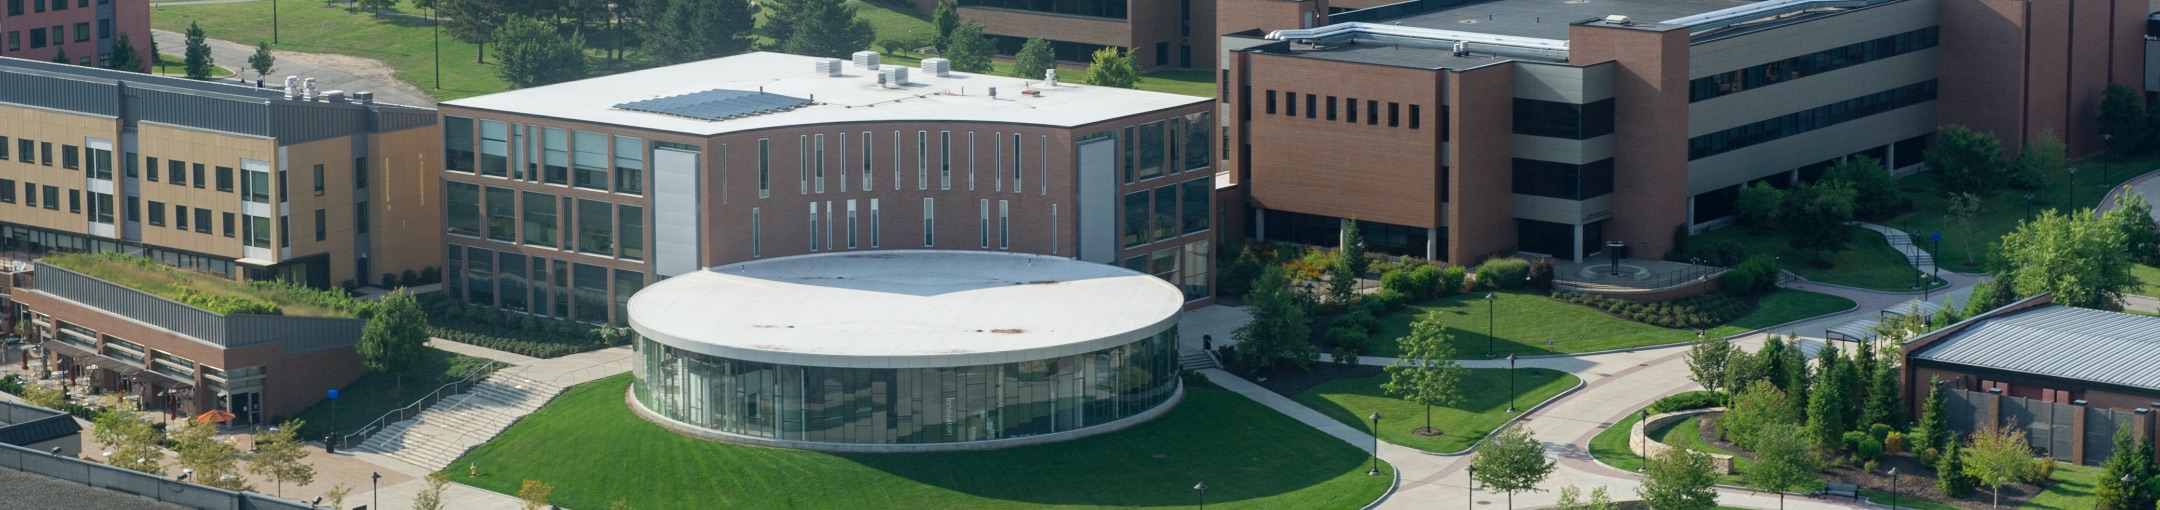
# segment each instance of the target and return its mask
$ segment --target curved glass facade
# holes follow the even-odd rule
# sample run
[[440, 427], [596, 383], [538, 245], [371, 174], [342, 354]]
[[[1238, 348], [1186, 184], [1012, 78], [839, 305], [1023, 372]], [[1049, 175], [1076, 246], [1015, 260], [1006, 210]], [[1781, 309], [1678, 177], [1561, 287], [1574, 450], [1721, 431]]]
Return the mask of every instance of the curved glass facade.
[[640, 337], [635, 345], [640, 358], [634, 364], [636, 397], [648, 410], [683, 423], [725, 433], [782, 440], [831, 443], [890, 444], [950, 443], [1015, 438], [1070, 431], [1134, 416], [1164, 403], [1178, 389], [1175, 328], [1127, 345], [1079, 355], [1008, 364], [929, 368], [832, 368], [743, 361], [690, 352]]

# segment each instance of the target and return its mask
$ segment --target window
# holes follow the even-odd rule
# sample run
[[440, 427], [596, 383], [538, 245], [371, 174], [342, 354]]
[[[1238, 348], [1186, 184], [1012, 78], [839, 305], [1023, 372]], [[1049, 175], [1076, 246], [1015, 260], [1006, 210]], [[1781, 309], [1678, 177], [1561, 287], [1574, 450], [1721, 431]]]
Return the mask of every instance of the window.
[[1933, 79], [1809, 109], [1691, 138], [1689, 142], [1689, 160], [1698, 159], [1780, 139], [1868, 116], [1935, 100], [1937, 93], [1937, 81]]
[[166, 223], [166, 217], [165, 204], [157, 201], [150, 201], [148, 204], [148, 223], [152, 226], [164, 226]]
[[[111, 151], [107, 149], [99, 149], [86, 147], [84, 151], [87, 156], [91, 178], [111, 181], [113, 164]], [[133, 177], [132, 173], [128, 176]]]
[[[219, 166], [214, 168], [217, 181], [217, 191], [226, 192], [230, 192], [234, 191], [235, 182], [232, 168]], [[321, 165], [315, 166], [319, 170]]]
[[1123, 228], [1122, 233], [1123, 247], [1133, 247], [1149, 243], [1148, 226], [1150, 222], [1149, 211], [1150, 198], [1147, 189], [1126, 194], [1123, 200]]
[[126, 207], [125, 211], [127, 220], [133, 222], [140, 222], [142, 219], [141, 199], [133, 195], [126, 198]]
[[[128, 178], [140, 178], [140, 167], [136, 153], [129, 152], [124, 154], [124, 176]], [[5, 159], [5, 138], [0, 136], [0, 159]]]
[[1010, 245], [1010, 212], [1008, 200], [1000, 200], [998, 209], [999, 215], [998, 227], [999, 229], [999, 249], [1009, 249]]
[[757, 257], [761, 256], [761, 214], [759, 208], [753, 207], [752, 209], [751, 236], [752, 256]]
[[38, 186], [33, 183], [25, 182], [23, 188], [23, 193], [26, 206], [35, 207], [38, 205]]
[[32, 164], [36, 162], [36, 158], [33, 151], [36, 145], [35, 141], [28, 139], [18, 139], [17, 142], [18, 153], [21, 159], [24, 164]]
[[0, 136], [0, 161], [2, 161], [10, 159], [10, 146], [8, 142], [8, 137]]
[[29, 31], [30, 35], [30, 47], [34, 49], [37, 48], [42, 48], [47, 45], [46, 38], [46, 28], [34, 28]]
[[642, 140], [638, 138], [617, 136], [614, 139], [614, 152], [616, 192], [642, 196], [642, 178], [644, 151]]
[[265, 171], [244, 170], [244, 177], [242, 195], [245, 201], [257, 203], [269, 203], [270, 181], [269, 173]]
[[490, 186], [485, 189], [485, 205], [487, 217], [487, 239], [496, 241], [516, 242], [517, 213], [516, 190]]
[[496, 261], [495, 253], [491, 250], [475, 247], [466, 247], [466, 270], [464, 274], [468, 289], [467, 298], [471, 302], [487, 306], [493, 306], [495, 302], [494, 266]]
[[1936, 47], [1939, 41], [1939, 26], [1920, 29], [1763, 64], [1694, 79], [1690, 81], [1690, 101], [1701, 101], [1756, 88], [1819, 74]]
[[870, 132], [862, 132], [860, 136], [861, 142], [861, 191], [872, 191], [873, 175], [872, 163], [873, 159], [873, 139]]
[[[324, 192], [325, 165], [321, 164], [317, 164], [312, 166], [313, 190], [314, 196], [322, 196]], [[221, 176], [229, 170], [221, 167], [220, 170]]]
[[642, 207], [629, 205], [619, 205], [617, 236], [620, 247], [620, 257], [629, 260], [643, 260], [645, 255], [644, 233]]
[[1577, 104], [1519, 98], [1514, 98], [1513, 103], [1514, 134], [1581, 140], [1611, 134], [1613, 130], [1614, 99], [1610, 98], [1585, 104]]
[[925, 198], [923, 208], [923, 230], [924, 246], [934, 246], [934, 223], [935, 217], [934, 213], [935, 209], [933, 198]]
[[91, 221], [98, 223], [110, 224], [114, 222], [114, 198], [112, 194], [89, 192]]
[[45, 166], [53, 166], [54, 161], [52, 143], [50, 142], [40, 142], [39, 146], [41, 155], [40, 154], [41, 163]]
[[1326, 109], [1325, 120], [1333, 121], [1338, 119], [1338, 100], [1337, 96], [1326, 96]]
[[982, 198], [979, 202], [979, 247], [986, 249], [989, 247], [990, 235], [989, 200]]
[[[143, 166], [144, 174], [148, 181], [155, 182], [159, 181], [161, 172], [158, 159], [153, 157], [145, 157]], [[0, 143], [4, 143], [4, 140], [0, 140]]]
[[572, 143], [574, 175], [574, 186], [605, 191], [610, 188], [609, 177], [608, 139], [606, 135], [591, 132], [575, 131]]
[[81, 191], [74, 189], [68, 189], [68, 209], [70, 213], [81, 213]]
[[1304, 96], [1305, 104], [1306, 118], [1311, 119], [1316, 118], [1317, 110], [1317, 94], [1307, 94]]
[[1180, 234], [1191, 234], [1209, 229], [1210, 203], [1212, 192], [1212, 178], [1201, 178], [1180, 183], [1181, 198], [1180, 203]]
[[627, 303], [636, 292], [642, 289], [644, 282], [644, 274], [636, 271], [618, 268], [613, 271], [614, 277], [612, 293], [615, 315], [613, 324], [617, 326], [625, 326], [628, 316]]
[[370, 210], [365, 202], [355, 203], [354, 214], [355, 232], [359, 234], [368, 234], [370, 221], [369, 222]]
[[195, 231], [199, 233], [211, 233], [211, 211], [203, 208], [197, 208], [193, 210], [195, 226]]
[[6, 49], [9, 51], [20, 51], [22, 48], [22, 31], [9, 31], [7, 34], [7, 44]]
[[[353, 186], [355, 190], [364, 190], [368, 188], [369, 165], [366, 157], [355, 158], [352, 168]], [[320, 186], [318, 186], [318, 195], [321, 193]]]
[[523, 225], [523, 243], [553, 248], [558, 246], [558, 216], [555, 196], [527, 191], [523, 193], [522, 211]]
[[1164, 176], [1164, 122], [1158, 121], [1139, 125], [1139, 134], [1136, 144], [1139, 152], [1137, 164], [1138, 179], [1145, 180]]
[[193, 182], [193, 186], [199, 189], [203, 188], [209, 184], [205, 177], [206, 171], [206, 166], [201, 163], [195, 163], [190, 166]]
[[809, 208], [809, 232], [808, 234], [810, 251], [818, 251], [820, 244], [819, 224], [818, 211], [818, 203], [813, 201], [808, 204]]
[[168, 181], [172, 184], [186, 186], [186, 163], [179, 160], [168, 160]]
[[928, 189], [928, 148], [927, 131], [918, 131], [917, 142], [917, 150], [916, 154], [918, 173], [918, 190], [924, 190]]
[[12, 16], [20, 16], [24, 14], [24, 4], [25, 0], [8, 0], [7, 5], [7, 15]]
[[1209, 262], [1213, 255], [1210, 251], [1210, 241], [1203, 240], [1184, 245], [1181, 275], [1183, 281], [1181, 286], [1188, 301], [1206, 298], [1211, 295], [1210, 288], [1212, 282], [1209, 276]]
[[614, 240], [612, 210], [611, 203], [586, 199], [578, 199], [577, 223], [579, 234], [579, 252], [609, 256], [614, 255]]
[[60, 205], [59, 196], [59, 187], [49, 186], [43, 186], [43, 191], [45, 204], [45, 208], [51, 210], [58, 210]]
[[856, 200], [845, 200], [846, 206], [846, 220], [845, 240], [847, 249], [855, 249], [857, 245], [858, 224], [857, 219], [857, 207]]
[[235, 214], [229, 212], [221, 213], [222, 223], [222, 234], [226, 237], [236, 237], [238, 228]]
[[568, 185], [569, 181], [569, 133], [566, 129], [554, 128], [542, 128], [543, 159], [544, 163], [543, 182], [550, 184]]
[[446, 229], [451, 234], [480, 237], [480, 193], [478, 185], [453, 181], [445, 183]]
[[1153, 216], [1153, 239], [1157, 241], [1177, 237], [1179, 230], [1179, 205], [1177, 201], [1177, 185], [1166, 185], [1155, 189], [1153, 200], [1154, 207]]
[[1355, 98], [1347, 98], [1345, 102], [1346, 110], [1346, 123], [1356, 124], [1358, 120], [1358, 106], [1360, 101]]
[[[107, 19], [100, 19], [98, 22], [98, 38], [102, 40], [108, 40], [112, 38], [112, 29], [111, 20]], [[107, 0], [101, 0], [100, 5], [107, 3]]]
[[1285, 115], [1291, 117], [1296, 117], [1298, 114], [1298, 104], [1297, 100], [1298, 96], [1296, 92], [1286, 92], [1284, 93], [1285, 111]]
[[508, 172], [508, 127], [505, 122], [481, 120], [480, 125], [481, 144], [480, 149], [480, 174], [489, 176], [506, 177]]
[[90, 30], [90, 23], [86, 22], [75, 23], [73, 30], [75, 36], [73, 42], [86, 42], [90, 40], [91, 33]]
[[1012, 191], [1018, 194], [1021, 190], [1021, 184], [1023, 173], [1023, 135], [1019, 133], [1013, 133], [1013, 151], [1012, 178], [1013, 186]]
[[1367, 125], [1377, 125], [1379, 117], [1379, 102], [1376, 100], [1366, 100], [1366, 111], [1367, 109], [1366, 122]]
[[317, 208], [314, 212], [314, 237], [316, 242], [325, 241], [327, 237], [327, 223], [326, 210]]
[[[1269, 115], [1276, 115], [1277, 105], [1276, 91], [1272, 90], [1265, 90], [1265, 113]], [[1354, 119], [1355, 113], [1354, 104], [1351, 108], [1351, 115]]]
[[189, 210], [184, 206], [174, 204], [175, 228], [183, 231], [189, 229]]
[[16, 198], [15, 181], [10, 179], [0, 179], [0, 203], [16, 203]]
[[758, 144], [758, 198], [769, 198], [770, 194], [770, 139], [759, 139]]
[[879, 199], [872, 198], [869, 202], [869, 210], [870, 216], [869, 223], [870, 241], [869, 245], [874, 248], [879, 246], [880, 242], [880, 220]]
[[1188, 171], [1206, 168], [1212, 165], [1213, 150], [1210, 145], [1213, 140], [1212, 112], [1205, 111], [1185, 115], [1185, 140], [1186, 150], [1184, 154], [1183, 169]]
[[529, 310], [527, 287], [528, 278], [527, 267], [528, 257], [519, 253], [508, 251], [498, 252], [496, 271], [498, 284], [499, 306], [507, 311], [524, 312]]
[[[1388, 102], [1388, 127], [1400, 127], [1400, 104], [1395, 102]], [[1609, 126], [1606, 131], [1610, 133]]]
[[1575, 200], [1583, 200], [1611, 194], [1613, 190], [1613, 160], [1609, 158], [1587, 164], [1577, 165], [1520, 158], [1513, 158], [1513, 193], [1518, 194]]
[[1421, 128], [1421, 106], [1416, 104], [1412, 104], [1408, 106], [1409, 118], [1409, 128], [1413, 130], [1417, 130]]

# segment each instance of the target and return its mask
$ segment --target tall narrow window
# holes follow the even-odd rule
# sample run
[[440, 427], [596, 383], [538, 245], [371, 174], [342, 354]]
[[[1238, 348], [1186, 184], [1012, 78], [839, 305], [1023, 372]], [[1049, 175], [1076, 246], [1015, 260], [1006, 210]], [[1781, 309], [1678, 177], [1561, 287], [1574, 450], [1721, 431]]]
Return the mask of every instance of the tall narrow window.
[[1023, 147], [1024, 141], [1023, 135], [1019, 133], [1013, 133], [1013, 158], [1012, 171], [1013, 191], [1018, 194], [1022, 189], [1022, 184], [1024, 153]]
[[873, 187], [873, 172], [872, 168], [873, 156], [873, 150], [872, 133], [863, 131], [860, 136], [861, 146], [861, 191], [871, 191]]
[[970, 131], [967, 138], [968, 154], [966, 158], [968, 177], [968, 190], [973, 191], [976, 185], [976, 144], [975, 133]]
[[990, 232], [989, 207], [989, 200], [982, 198], [979, 202], [979, 247], [985, 249], [989, 248]]
[[485, 188], [485, 206], [487, 217], [487, 238], [494, 241], [516, 242], [517, 216], [516, 190], [490, 186]]
[[1000, 199], [998, 207], [999, 249], [1010, 249], [1010, 214], [1008, 201]]
[[927, 131], [918, 131], [918, 141], [916, 155], [918, 171], [918, 190], [924, 190], [928, 189], [928, 150]]
[[527, 191], [523, 193], [522, 209], [523, 242], [527, 244], [552, 248], [558, 246], [558, 212], [555, 196]]
[[809, 249], [816, 252], [819, 248], [819, 241], [821, 237], [819, 231], [818, 202], [813, 201], [808, 204], [809, 208]]
[[444, 204], [447, 209], [446, 218], [446, 230], [451, 234], [477, 237], [481, 235], [480, 194], [479, 186], [474, 184], [451, 181], [444, 184]]
[[768, 198], [770, 194], [770, 139], [758, 139], [758, 171], [757, 175], [758, 183], [758, 198]]
[[951, 136], [951, 131], [940, 131], [939, 161], [939, 174], [940, 190], [950, 190], [952, 169]]
[[501, 177], [506, 176], [508, 171], [508, 127], [505, 122], [480, 120], [481, 129], [480, 174]]
[[568, 130], [559, 128], [542, 128], [543, 175], [544, 183], [564, 185], [569, 184], [569, 152], [570, 142]]
[[[325, 188], [324, 182], [325, 176], [325, 165], [319, 164], [313, 166], [311, 171], [312, 179], [312, 189], [314, 196], [323, 196]], [[221, 180], [223, 180], [223, 175], [227, 173], [227, 169], [220, 167]]]
[[316, 242], [325, 241], [327, 236], [327, 227], [326, 210], [317, 208], [314, 212], [314, 237]]
[[880, 242], [880, 219], [879, 199], [872, 198], [869, 202], [869, 229], [870, 235], [869, 246], [875, 248], [879, 246]]
[[923, 231], [924, 245], [927, 247], [934, 246], [934, 228], [935, 212], [934, 198], [925, 198], [923, 208]]
[[824, 193], [826, 178], [826, 160], [825, 135], [819, 134], [814, 136], [814, 172], [813, 179], [815, 183], [814, 187], [815, 193]]
[[1003, 191], [1003, 173], [1004, 163], [1003, 132], [993, 134], [994, 146], [993, 160], [994, 162], [993, 177], [994, 191]]
[[834, 139], [837, 145], [834, 150], [833, 175], [838, 185], [838, 190], [843, 193], [848, 192], [849, 172], [849, 167], [846, 161], [847, 149], [846, 145], [847, 133], [834, 134]]
[[894, 179], [893, 189], [898, 190], [902, 189], [902, 179], [901, 175], [902, 161], [901, 151], [902, 143], [902, 137], [901, 132], [896, 130], [892, 134], [891, 152], [892, 152], [890, 169]]
[[846, 245], [848, 249], [855, 249], [857, 246], [857, 231], [858, 233], [856, 200], [851, 199], [846, 201]]
[[800, 184], [799, 194], [806, 194], [810, 192], [809, 186], [811, 157], [810, 152], [810, 136], [801, 134], [798, 141], [798, 164]]
[[627, 205], [619, 205], [619, 210], [616, 235], [620, 258], [628, 260], [641, 260], [645, 259], [644, 226], [644, 217], [642, 213], [643, 208], [639, 206]]
[[1277, 100], [1276, 91], [1272, 90], [1267, 90], [1264, 95], [1265, 97], [1265, 113], [1269, 115], [1273, 115], [1277, 113]]
[[761, 257], [761, 215], [760, 208], [752, 207], [751, 237], [752, 257]]
[[579, 236], [579, 251], [604, 256], [614, 256], [614, 228], [612, 204], [598, 200], [578, 199], [577, 204], [577, 225]]
[[1409, 129], [1416, 130], [1421, 129], [1421, 106], [1416, 104], [1412, 104], [1408, 106], [1409, 118]]

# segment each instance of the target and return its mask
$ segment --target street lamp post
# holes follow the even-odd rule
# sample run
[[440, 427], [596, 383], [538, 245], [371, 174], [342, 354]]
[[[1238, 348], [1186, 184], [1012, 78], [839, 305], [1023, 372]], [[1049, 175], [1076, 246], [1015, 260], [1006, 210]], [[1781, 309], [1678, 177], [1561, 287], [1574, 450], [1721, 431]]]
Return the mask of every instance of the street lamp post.
[[2078, 170], [2074, 167], [2071, 167], [2066, 170], [2069, 175], [2069, 186], [2067, 190], [2067, 199], [2065, 205], [2065, 212], [2067, 215], [2070, 211], [2074, 211], [2075, 195], [2075, 176]]
[[271, 4], [273, 8], [273, 44], [279, 44], [279, 23], [278, 6], [276, 0], [271, 0]]
[[[1931, 266], [1934, 270], [1934, 277], [1939, 278], [1940, 258], [1940, 241], [1942, 236], [1940, 232], [1935, 232], [1931, 234], [1931, 240], [1933, 244], [1931, 251], [1932, 255]], [[1924, 283], [1923, 301], [1929, 299], [1931, 296], [1933, 281], [1928, 281]]]
[[1198, 492], [1199, 498], [1199, 508], [1204, 510], [1205, 504], [1205, 492], [1208, 488], [1207, 484], [1201, 482], [1192, 487]]
[[2109, 165], [2109, 151], [2106, 150], [2107, 142], [2112, 138], [2112, 134], [2102, 134], [2104, 144], [2102, 157], [2101, 161], [2103, 165], [2102, 182], [2104, 184], [2108, 183]]
[[1488, 304], [1488, 347], [1486, 356], [1491, 357], [1495, 356], [1493, 347], [1494, 329], [1494, 308], [1496, 305], [1496, 297], [1494, 292], [1489, 292], [1484, 298]]
[[2028, 192], [2023, 195], [2025, 208], [2024, 219], [2026, 220], [2030, 220], [2031, 216], [2030, 210], [2032, 206], [2032, 202], [2035, 197], [2035, 193]]
[[1372, 466], [1368, 473], [1369, 476], [1376, 476], [1380, 473], [1377, 468], [1377, 451], [1379, 442], [1378, 437], [1378, 424], [1382, 417], [1379, 413], [1375, 412], [1368, 417], [1373, 424], [1371, 430], [1374, 440], [1372, 452]]
[[1467, 468], [1467, 475], [1468, 483], [1466, 493], [1466, 508], [1471, 508], [1475, 506], [1474, 498], [1475, 490], [1475, 475], [1476, 467], [1473, 465]]
[[1897, 468], [1893, 467], [1888, 472], [1892, 479], [1893, 488], [1891, 509], [1895, 510], [1897, 507], [1899, 492], [1898, 482], [1899, 480], [1899, 472]]
[[1515, 403], [1516, 397], [1514, 382], [1516, 364], [1517, 356], [1511, 353], [1507, 358], [1509, 369], [1508, 375], [1510, 396], [1509, 407], [1506, 412], [1512, 413], [1517, 412]]
[[617, 62], [620, 48], [620, 33], [617, 27], [617, 16], [615, 12], [617, 4], [613, 2], [606, 3], [609, 14], [609, 29], [612, 40], [610, 44], [611, 47], [608, 56], [608, 62], [611, 67]]
[[440, 91], [440, 25], [439, 6], [431, 5], [430, 9], [432, 38], [434, 58], [434, 73], [435, 89]]
[[371, 498], [372, 502], [369, 508], [380, 508], [379, 503], [379, 480], [382, 476], [377, 472], [371, 472]]

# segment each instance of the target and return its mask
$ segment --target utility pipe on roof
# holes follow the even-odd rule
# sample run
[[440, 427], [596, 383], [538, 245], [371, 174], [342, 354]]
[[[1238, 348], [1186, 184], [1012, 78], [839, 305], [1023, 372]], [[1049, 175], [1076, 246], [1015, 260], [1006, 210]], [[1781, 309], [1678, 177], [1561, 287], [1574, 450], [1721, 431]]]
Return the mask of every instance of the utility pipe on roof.
[[1381, 35], [1432, 40], [1459, 41], [1501, 46], [1528, 48], [1564, 52], [1568, 50], [1569, 41], [1499, 35], [1359, 22], [1346, 22], [1308, 29], [1279, 30], [1269, 33], [1266, 38], [1272, 40], [1291, 40], [1318, 39], [1359, 34]]
[[1708, 30], [1777, 15], [1819, 8], [1860, 8], [1896, 0], [1768, 0], [1664, 21], [1660, 24], [1689, 26], [1693, 30]]

